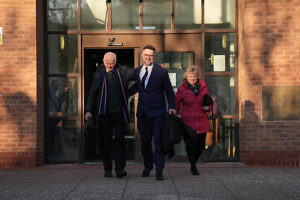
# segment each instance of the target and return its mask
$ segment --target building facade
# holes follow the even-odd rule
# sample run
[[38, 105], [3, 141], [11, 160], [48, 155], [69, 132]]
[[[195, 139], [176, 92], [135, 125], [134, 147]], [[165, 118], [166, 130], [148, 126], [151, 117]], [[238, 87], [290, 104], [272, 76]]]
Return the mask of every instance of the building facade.
[[[182, 81], [182, 74], [188, 65], [197, 65], [211, 93], [216, 99], [215, 114], [212, 123], [212, 133], [208, 134], [206, 151], [203, 156], [203, 161], [239, 161], [248, 165], [280, 167], [299, 167], [300, 149], [300, 2], [296, 0], [124, 0], [49, 0], [45, 1], [29, 0], [2, 0], [0, 4], [0, 119], [0, 168], [32, 167], [48, 163], [78, 163], [97, 162], [101, 159], [100, 154], [99, 135], [92, 131], [84, 131], [84, 107], [93, 74], [102, 61], [103, 54], [108, 51], [114, 51], [118, 57], [118, 62], [133, 68], [141, 64], [140, 52], [144, 45], [151, 44], [157, 48], [156, 62], [166, 66], [175, 92]], [[126, 139], [129, 160], [140, 161], [139, 141], [135, 115], [137, 96], [131, 96], [128, 102], [132, 122], [129, 124]], [[184, 143], [179, 143], [176, 147], [176, 160], [185, 159]]]

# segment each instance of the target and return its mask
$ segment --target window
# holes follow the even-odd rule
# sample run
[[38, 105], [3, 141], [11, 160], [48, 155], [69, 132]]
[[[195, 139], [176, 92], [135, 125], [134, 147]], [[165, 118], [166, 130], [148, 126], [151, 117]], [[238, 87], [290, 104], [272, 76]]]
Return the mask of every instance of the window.
[[233, 29], [235, 26], [235, 0], [205, 0], [204, 9], [205, 7], [205, 16], [204, 16], [206, 28], [215, 29]]
[[112, 0], [112, 30], [138, 30], [139, 28], [139, 0], [122, 1], [118, 0]]
[[175, 0], [174, 3], [174, 13], [175, 29], [178, 30], [198, 29], [202, 28], [201, 27], [201, 18], [202, 14], [201, 5], [201, 0]]
[[143, 0], [143, 30], [160, 30], [171, 29], [171, 0]]
[[234, 72], [235, 70], [235, 56], [234, 33], [207, 33], [205, 37], [205, 71], [208, 72]]
[[66, 0], [62, 1], [56, 0], [48, 0], [47, 20], [48, 24], [48, 29], [49, 31], [68, 30], [72, 30], [77, 29], [77, 16], [78, 12], [77, 5], [77, 0]]
[[83, 30], [108, 30], [108, 12], [109, 14], [108, 6], [106, 2], [106, 0], [81, 0], [81, 26]]

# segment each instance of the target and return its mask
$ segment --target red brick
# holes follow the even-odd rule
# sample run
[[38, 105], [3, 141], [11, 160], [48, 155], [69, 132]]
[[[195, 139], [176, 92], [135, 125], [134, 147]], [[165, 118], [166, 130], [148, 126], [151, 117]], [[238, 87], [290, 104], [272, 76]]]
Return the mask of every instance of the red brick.
[[[36, 150], [37, 142], [36, 137], [27, 138], [27, 132], [31, 135], [37, 135], [36, 115], [35, 102], [29, 99], [37, 99], [36, 87], [37, 65], [37, 48], [36, 33], [37, 27], [36, 22], [37, 12], [37, 5], [42, 8], [40, 1], [32, 0], [16, 0], [12, 1], [8, 0], [1, 0], [1, 4], [0, 9], [1, 13], [0, 18], [0, 23], [3, 28], [3, 37], [4, 42], [0, 49], [0, 84], [0, 91], [2, 91], [0, 97], [0, 109], [1, 113], [0, 118], [1, 123], [6, 122], [1, 128], [1, 141], [5, 140], [6, 142], [0, 146], [0, 168], [4, 167], [8, 168], [34, 166], [35, 164], [35, 157], [31, 152]], [[22, 141], [19, 137], [23, 137]]]
[[[300, 22], [298, 19], [300, 5], [294, 1], [271, 1], [259, 0], [257, 1], [241, 1], [239, 7], [243, 8], [243, 13], [239, 19], [239, 27], [242, 28], [239, 35], [244, 39], [239, 41], [239, 72], [244, 75], [239, 80], [239, 93], [245, 95], [240, 98], [241, 115], [240, 124], [240, 141], [244, 142], [240, 146], [241, 150], [254, 150], [240, 154], [240, 159], [253, 165], [271, 165], [282, 166], [299, 166], [299, 153], [300, 147], [298, 138], [300, 121], [291, 121], [284, 124], [278, 121], [270, 122], [266, 122], [261, 119], [262, 114], [261, 90], [263, 86], [295, 86], [299, 85], [299, 70], [300, 56], [298, 37]], [[259, 135], [254, 136], [260, 139], [256, 142], [252, 142], [253, 140], [250, 136], [253, 132], [254, 127]], [[261, 155], [253, 159], [253, 152]], [[250, 107], [246, 104], [242, 106], [246, 102], [250, 102]], [[275, 155], [270, 155], [267, 151], [274, 153]], [[287, 149], [290, 153], [281, 151]], [[284, 8], [290, 12], [283, 11], [282, 8]], [[253, 126], [247, 126], [250, 122]], [[264, 149], [263, 153], [258, 149]], [[263, 157], [266, 161], [260, 161]], [[266, 160], [270, 159], [270, 163]]]

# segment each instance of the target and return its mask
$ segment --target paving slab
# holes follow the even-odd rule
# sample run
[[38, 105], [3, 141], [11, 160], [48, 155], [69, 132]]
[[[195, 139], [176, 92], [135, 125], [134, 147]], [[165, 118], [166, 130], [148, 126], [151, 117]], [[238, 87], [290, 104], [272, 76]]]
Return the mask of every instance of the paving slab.
[[10, 170], [0, 171], [0, 200], [38, 200], [42, 199], [51, 200], [75, 200], [79, 199], [124, 200], [204, 200], [260, 200], [296, 200], [300, 199], [300, 168], [255, 168], [247, 167], [239, 163], [206, 163], [199, 165], [200, 176], [194, 176], [190, 173], [188, 163], [167, 163], [164, 172], [165, 181], [156, 181], [154, 169], [151, 172], [150, 177], [140, 177], [144, 167], [140, 163], [126, 165], [128, 176], [121, 179], [115, 177], [114, 171], [112, 178], [105, 178], [102, 164], [86, 165], [49, 165], [32, 169]]

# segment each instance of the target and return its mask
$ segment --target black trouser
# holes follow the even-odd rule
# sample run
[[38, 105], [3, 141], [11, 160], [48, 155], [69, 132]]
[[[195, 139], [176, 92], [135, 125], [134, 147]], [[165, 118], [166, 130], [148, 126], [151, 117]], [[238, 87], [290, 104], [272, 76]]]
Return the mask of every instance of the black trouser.
[[124, 169], [126, 164], [126, 159], [125, 136], [125, 130], [126, 125], [124, 121], [123, 115], [120, 113], [116, 113], [118, 114], [113, 114], [101, 116], [99, 118], [100, 135], [101, 145], [101, 153], [103, 161], [104, 169], [108, 170], [112, 169], [112, 146], [113, 130], [115, 137], [114, 152], [115, 168], [118, 170]]
[[205, 148], [206, 133], [202, 133], [200, 134], [196, 134], [192, 136], [189, 136], [186, 140], [186, 149], [188, 158], [191, 165], [191, 167], [196, 167], [196, 164], [202, 152]]
[[[152, 118], [148, 117], [144, 117], [138, 118], [138, 122], [137, 126], [140, 134], [141, 150], [142, 155], [144, 160], [144, 165], [145, 169], [150, 169], [150, 171], [153, 167], [153, 163], [154, 163], [156, 168], [156, 172], [162, 172], [165, 164], [164, 156], [162, 151], [161, 136], [161, 127], [162, 127], [165, 120], [165, 116], [157, 116], [159, 117], [154, 117]], [[153, 153], [152, 144], [152, 138], [153, 138], [155, 148]]]

